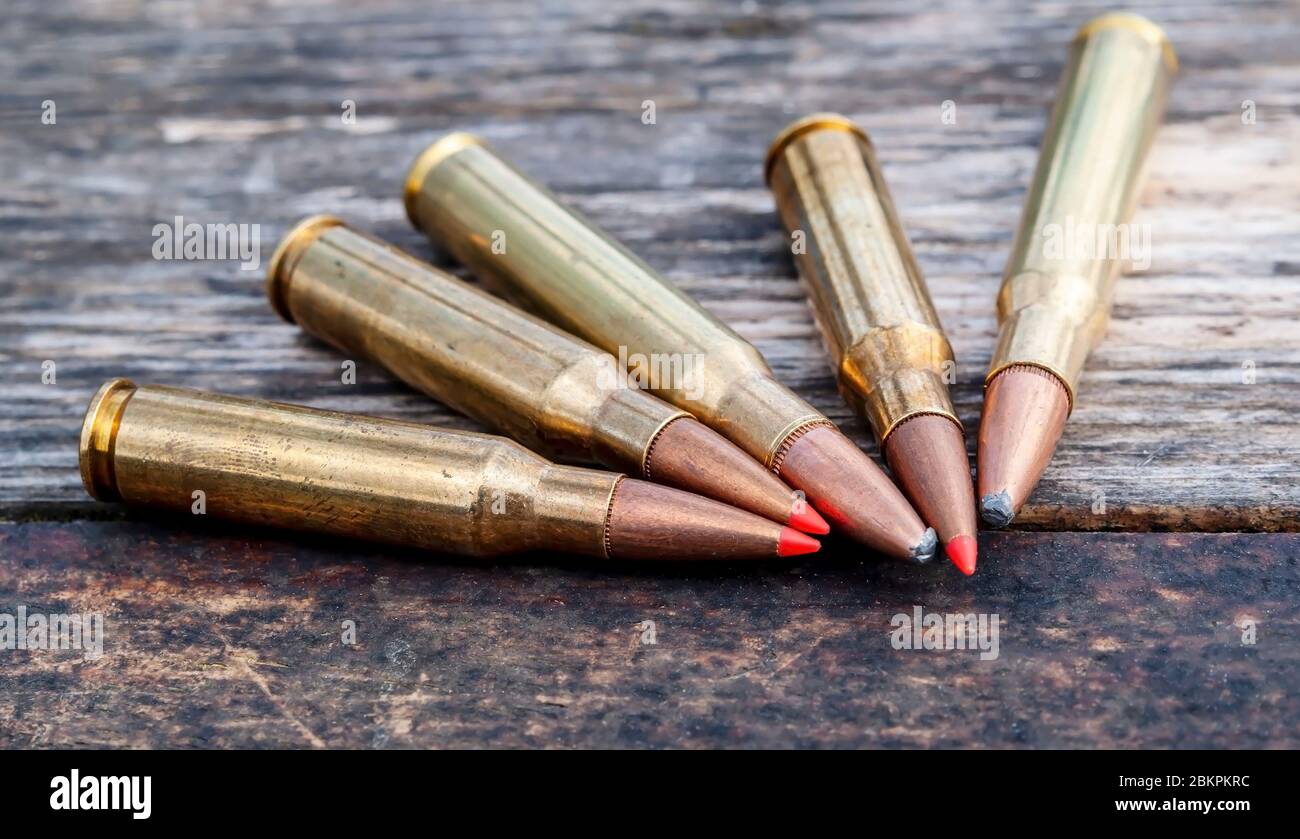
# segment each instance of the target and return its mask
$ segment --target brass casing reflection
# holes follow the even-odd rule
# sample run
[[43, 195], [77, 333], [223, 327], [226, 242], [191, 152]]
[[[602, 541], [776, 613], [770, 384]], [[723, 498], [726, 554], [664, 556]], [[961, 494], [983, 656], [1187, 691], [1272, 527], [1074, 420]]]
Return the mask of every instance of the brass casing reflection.
[[643, 477], [648, 453], [658, 433], [669, 423], [688, 414], [630, 385], [615, 358], [512, 306], [329, 216], [307, 219], [285, 237], [268, 269], [268, 296], [282, 316], [337, 347], [373, 359], [412, 386], [549, 457], [570, 461], [597, 462]]
[[[1108, 14], [1083, 26], [1073, 42], [998, 298], [999, 334], [986, 382], [1009, 365], [1026, 364], [1044, 368], [1065, 384], [1072, 406], [1086, 356], [1104, 335], [1121, 255], [1111, 246], [1096, 252], [1099, 237], [1128, 222], [1136, 200], [1147, 153], [1162, 116], [1178, 61], [1163, 31], [1145, 18], [1130, 14]], [[1088, 247], [1060, 247], [1079, 229], [1092, 244]]]
[[[796, 430], [828, 420], [821, 413], [775, 380], [768, 365], [754, 347], [658, 275], [647, 264], [506, 163], [470, 134], [450, 134], [427, 148], [412, 165], [405, 184], [406, 208], [413, 224], [485, 280], [559, 326], [628, 361], [633, 374], [659, 396], [696, 416], [770, 468], [778, 463], [782, 445]], [[655, 380], [652, 369], [673, 369], [691, 370], [683, 380]]]
[[94, 498], [193, 513], [201, 500], [207, 515], [256, 524], [316, 531], [452, 553], [483, 557], [541, 548], [606, 557], [606, 523], [614, 489], [621, 475], [552, 464], [515, 443], [500, 437], [174, 388], [137, 385], [117, 378], [102, 386], [91, 402], [83, 425], [79, 454], [83, 484]]
[[846, 118], [835, 114], [816, 114], [792, 123], [774, 140], [767, 158], [766, 175], [784, 225], [792, 235], [792, 249], [819, 328], [835, 366], [840, 389], [846, 401], [870, 424], [882, 446], [898, 423], [920, 414], [943, 415], [959, 425], [946, 385], [954, 370], [953, 354], [933, 306], [866, 133]]

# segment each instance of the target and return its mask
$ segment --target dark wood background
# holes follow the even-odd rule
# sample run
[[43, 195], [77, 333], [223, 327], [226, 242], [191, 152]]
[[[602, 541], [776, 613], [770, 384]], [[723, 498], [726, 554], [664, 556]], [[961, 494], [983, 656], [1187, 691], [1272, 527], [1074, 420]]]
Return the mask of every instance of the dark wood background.
[[[89, 664], [70, 654], [0, 651], [0, 745], [30, 745], [1297, 745], [1296, 523], [1300, 522], [1300, 236], [1300, 13], [1294, 3], [1148, 3], [1139, 8], [1167, 28], [1183, 63], [1135, 221], [1152, 227], [1152, 267], [1121, 280], [1108, 341], [1089, 359], [1075, 416], [1020, 526], [1043, 531], [1251, 531], [1251, 535], [1014, 533], [985, 537], [980, 575], [964, 582], [942, 567], [909, 574], [833, 543], [819, 562], [765, 569], [588, 569], [554, 557], [490, 567], [390, 557], [374, 549], [136, 516], [89, 500], [76, 477], [76, 434], [88, 396], [110, 376], [475, 428], [361, 361], [355, 386], [340, 383], [340, 356], [274, 317], [262, 293], [262, 274], [229, 261], [154, 261], [154, 225], [173, 221], [260, 224], [263, 264], [281, 233], [304, 215], [328, 211], [439, 262], [405, 221], [398, 194], [414, 154], [442, 131], [471, 129], [596, 220], [758, 344], [779, 374], [875, 453], [864, 426], [838, 400], [760, 174], [769, 138], [789, 120], [813, 110], [841, 110], [869, 129], [959, 362], [958, 411], [972, 429], [995, 329], [993, 302], [1069, 37], [1107, 5], [997, 2], [567, 3], [92, 3], [10, 0], [0, 25], [0, 365], [0, 610], [98, 610], [109, 616], [109, 655]], [[916, 604], [938, 611], [999, 612], [1006, 624], [1001, 659], [890, 649], [889, 617]], [[632, 623], [656, 620], [659, 644], [643, 648]], [[338, 643], [342, 619], [362, 626], [358, 646]], [[1258, 645], [1242, 645], [1240, 623], [1258, 622]], [[956, 103], [956, 125], [940, 120], [944, 100]], [[41, 122], [44, 101], [55, 102], [56, 123]], [[656, 124], [641, 122], [645, 101], [655, 102]], [[343, 100], [355, 101], [356, 123], [343, 121]]]
[[[106, 611], [105, 655], [87, 663], [80, 652], [6, 652], [0, 675], [0, 745], [12, 747], [618, 747], [1159, 747], [1263, 748], [1297, 745], [1300, 634], [1295, 535], [999, 533], [981, 539], [989, 566], [968, 580], [942, 565], [915, 571], [899, 564], [851, 561], [845, 553], [818, 562], [754, 567], [595, 567], [553, 557], [487, 566], [267, 534], [130, 521], [0, 525], [0, 544], [20, 585], [1, 594], [50, 611], [97, 608]], [[995, 613], [1000, 625], [998, 658], [984, 662], [977, 651], [894, 650], [891, 618], [918, 605], [928, 612]], [[356, 645], [341, 643], [346, 620], [356, 622]], [[654, 621], [656, 644], [643, 643], [645, 621]], [[1242, 643], [1248, 620], [1256, 625], [1256, 643]]]

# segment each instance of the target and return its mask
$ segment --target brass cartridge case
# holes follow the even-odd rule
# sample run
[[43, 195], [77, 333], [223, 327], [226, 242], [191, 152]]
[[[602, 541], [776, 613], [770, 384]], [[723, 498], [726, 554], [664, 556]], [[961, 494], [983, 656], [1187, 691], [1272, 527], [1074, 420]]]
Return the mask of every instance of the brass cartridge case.
[[607, 557], [606, 524], [619, 474], [552, 464], [505, 438], [173, 388], [135, 385], [124, 378], [107, 381], [92, 400], [82, 430], [79, 456], [83, 484], [94, 498], [192, 512], [201, 500], [208, 515], [256, 524], [316, 531], [452, 553], [483, 557], [541, 548]]
[[854, 123], [838, 114], [815, 114], [792, 123], [776, 137], [768, 153], [765, 172], [785, 228], [804, 246], [793, 248], [800, 275], [807, 289], [817, 324], [835, 366], [840, 389], [846, 401], [870, 424], [883, 447], [893, 429], [908, 418], [923, 414], [942, 415], [960, 426], [949, 396], [947, 381], [953, 371], [953, 353], [935, 311], [867, 135]]
[[[1115, 246], [1133, 211], [1148, 150], [1161, 118], [1178, 61], [1162, 29], [1141, 16], [1118, 13], [1099, 17], [1080, 28], [1072, 45], [998, 298], [999, 335], [985, 383], [1011, 365], [1030, 365], [1049, 371], [1065, 385], [1072, 409], [1079, 378], [1087, 355], [1104, 335], [1121, 255]], [[1091, 246], [1061, 247], [1080, 229]], [[1105, 247], [1095, 247], [1106, 237]]]
[[[797, 431], [829, 420], [777, 381], [756, 348], [659, 276], [647, 264], [509, 165], [471, 135], [459, 133], [444, 137], [426, 149], [411, 166], [405, 184], [405, 203], [411, 222], [497, 289], [536, 310], [546, 319], [627, 361], [634, 377], [664, 399], [695, 415], [770, 468], [779, 465], [783, 446]], [[658, 376], [666, 368], [680, 375]]]
[[647, 457], [662, 428], [688, 414], [628, 384], [626, 373], [611, 356], [510, 305], [327, 215], [306, 219], [285, 237], [268, 267], [268, 297], [285, 319], [343, 350], [371, 358], [415, 388], [554, 459], [601, 463], [636, 476], [646, 477]]

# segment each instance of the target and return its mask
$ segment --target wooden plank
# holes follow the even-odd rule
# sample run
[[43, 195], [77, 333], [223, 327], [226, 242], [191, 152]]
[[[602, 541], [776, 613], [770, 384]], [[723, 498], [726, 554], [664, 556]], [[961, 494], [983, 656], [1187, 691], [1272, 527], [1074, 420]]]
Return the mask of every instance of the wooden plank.
[[[896, 199], [960, 361], [956, 400], [968, 426], [977, 424], [981, 380], [994, 336], [993, 301], [1069, 37], [1093, 11], [1002, 2], [810, 3], [701, 9], [683, 0], [618, 4], [489, 2], [425, 5], [391, 0], [325, 7], [306, 2], [197, 4], [78, 6], [24, 0], [9, 5], [0, 35], [1, 110], [7, 130], [0, 136], [0, 358], [7, 388], [0, 404], [0, 517], [64, 517], [91, 514], [75, 468], [76, 431], [94, 387], [113, 375], [470, 427], [363, 362], [354, 386], [339, 383], [339, 356], [275, 319], [262, 296], [260, 275], [228, 262], [154, 261], [152, 226], [181, 215], [191, 222], [261, 224], [263, 261], [279, 235], [303, 215], [332, 210], [420, 254], [429, 252], [405, 222], [397, 195], [405, 165], [432, 136], [450, 129], [473, 129], [618, 236], [758, 344], [781, 376], [869, 446], [866, 429], [838, 400], [758, 168], [767, 141], [785, 122], [805, 112], [833, 108], [859, 119], [873, 134]], [[1167, 0], [1143, 8], [1170, 31], [1183, 65], [1136, 221], [1152, 226], [1152, 268], [1121, 281], [1110, 337], [1089, 362], [1077, 411], [1021, 526], [1051, 529], [1294, 530], [1300, 520], [1300, 334], [1296, 330], [1300, 244], [1293, 224], [1300, 206], [1300, 61], [1288, 3], [1188, 5]], [[956, 102], [957, 124], [940, 121], [943, 101]], [[57, 123], [41, 124], [43, 101], [55, 101]], [[356, 124], [341, 121], [343, 100], [356, 102]], [[1257, 123], [1242, 124], [1242, 102], [1255, 102]], [[656, 102], [656, 124], [640, 120], [645, 100]], [[44, 361], [57, 364], [57, 382], [42, 384]]]
[[[851, 546], [816, 563], [736, 567], [602, 566], [539, 558], [531, 562], [476, 564], [259, 532], [240, 534], [187, 521], [0, 524], [0, 614], [100, 612], [105, 622], [104, 656], [90, 662], [77, 650], [0, 650], [0, 747], [74, 747], [889, 746], [1243, 748], [1300, 746], [1300, 629], [1294, 561], [1300, 537], [1292, 534], [985, 534], [981, 574], [965, 580], [946, 568], [859, 561]], [[894, 615], [911, 616], [916, 605], [927, 613], [998, 614], [997, 657], [982, 661], [979, 650], [896, 650]], [[343, 644], [344, 620], [356, 623], [356, 644]], [[1255, 622], [1255, 644], [1242, 642], [1247, 620]]]

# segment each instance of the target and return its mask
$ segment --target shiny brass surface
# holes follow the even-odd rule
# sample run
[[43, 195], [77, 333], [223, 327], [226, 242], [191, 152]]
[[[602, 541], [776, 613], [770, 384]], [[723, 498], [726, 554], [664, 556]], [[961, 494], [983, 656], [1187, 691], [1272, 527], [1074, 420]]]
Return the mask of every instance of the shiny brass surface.
[[547, 323], [334, 218], [316, 217], [305, 220], [286, 236], [268, 268], [268, 296], [282, 316], [342, 350], [371, 358], [412, 386], [549, 457], [569, 461], [597, 462], [637, 476], [647, 475], [647, 454], [663, 428], [688, 414], [631, 385], [615, 358]]
[[106, 382], [93, 399], [83, 425], [79, 457], [85, 489], [95, 498], [194, 513], [200, 501], [206, 515], [257, 524], [316, 531], [473, 556], [489, 556], [540, 548], [606, 557], [606, 530], [618, 474], [554, 465], [505, 438], [166, 387], [138, 386], [122, 378]]
[[[482, 278], [515, 299], [527, 303], [544, 318], [627, 360], [635, 376], [650, 383], [652, 392], [692, 414], [734, 442], [765, 465], [771, 467], [783, 442], [796, 430], [826, 417], [777, 381], [757, 349], [656, 274], [648, 265], [510, 166], [471, 135], [452, 134], [431, 145], [412, 165], [405, 184], [405, 203], [412, 222]], [[650, 371], [675, 364], [680, 371], [693, 364], [690, 376], [655, 380]]]
[[1104, 334], [1120, 260], [1114, 252], [1088, 253], [1088, 247], [1056, 252], [1046, 246], [1048, 236], [1079, 228], [1094, 233], [1128, 222], [1135, 203], [1147, 152], [1160, 121], [1177, 62], [1166, 35], [1152, 22], [1133, 14], [1107, 14], [1081, 27], [1071, 48], [998, 299], [1000, 332], [985, 384], [1005, 368], [1017, 364], [1034, 365], [1057, 376], [1068, 390], [1071, 409], [1086, 356]]
[[777, 136], [768, 154], [765, 172], [783, 223], [792, 236], [792, 247], [817, 323], [834, 364], [843, 398], [871, 425], [883, 447], [895, 427], [916, 415], [941, 415], [961, 427], [951, 403], [946, 379], [953, 371], [953, 353], [935, 311], [866, 133], [848, 119], [836, 114], [815, 114], [792, 123]]

